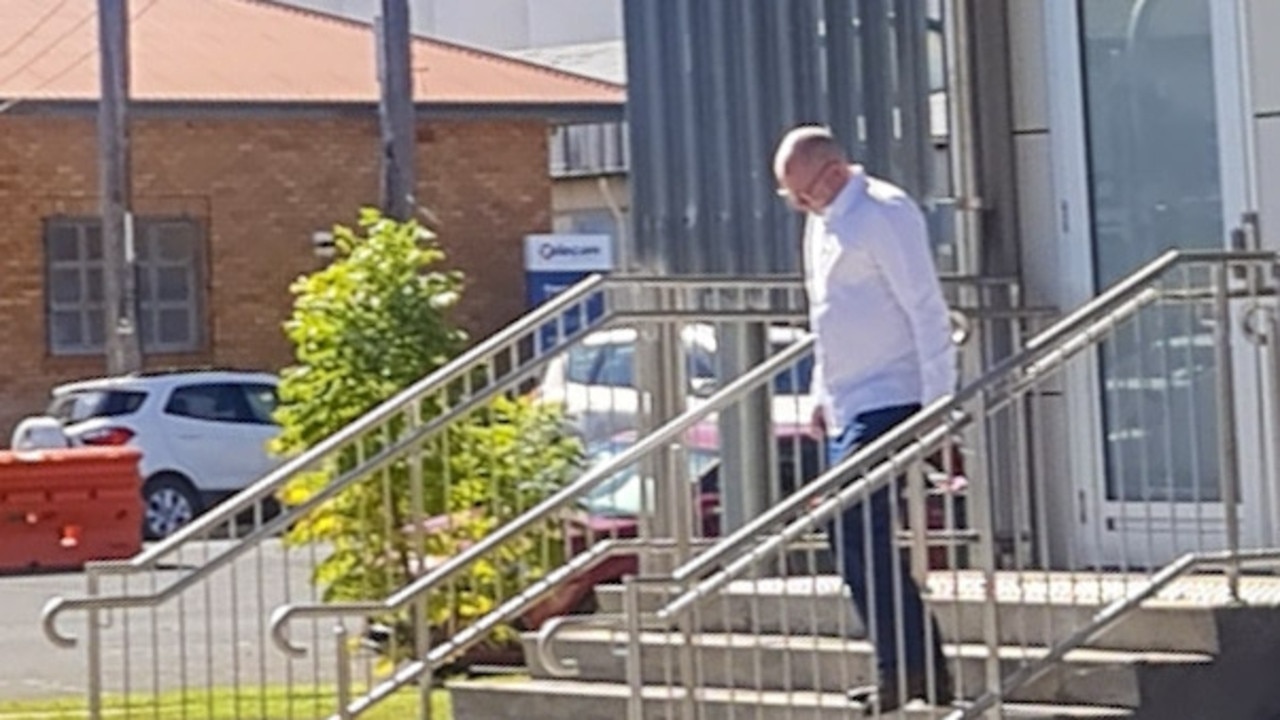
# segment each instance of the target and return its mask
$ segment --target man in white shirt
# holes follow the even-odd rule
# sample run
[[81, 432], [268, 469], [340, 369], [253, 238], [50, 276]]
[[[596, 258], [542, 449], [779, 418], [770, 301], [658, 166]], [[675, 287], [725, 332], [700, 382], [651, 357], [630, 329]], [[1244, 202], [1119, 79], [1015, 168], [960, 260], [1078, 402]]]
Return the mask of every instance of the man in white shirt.
[[[816, 336], [813, 388], [819, 399], [814, 421], [826, 435], [832, 465], [955, 388], [955, 358], [948, 313], [932, 261], [924, 217], [906, 192], [851, 165], [844, 150], [825, 127], [801, 126], [788, 132], [779, 145], [773, 164], [780, 192], [795, 209], [808, 213], [803, 249], [811, 328]], [[882, 713], [897, 708], [905, 699], [926, 697], [936, 704], [949, 704], [953, 697], [936, 623], [927, 644], [925, 612], [918, 587], [905, 567], [893, 573], [894, 534], [892, 502], [897, 496], [897, 487], [887, 487], [874, 494], [867, 507], [853, 506], [827, 532], [841, 571], [876, 648], [880, 678], [878, 686], [853, 690], [850, 698], [877, 705]], [[905, 670], [906, 686], [899, 686], [899, 670]], [[899, 627], [905, 645], [899, 649]]]

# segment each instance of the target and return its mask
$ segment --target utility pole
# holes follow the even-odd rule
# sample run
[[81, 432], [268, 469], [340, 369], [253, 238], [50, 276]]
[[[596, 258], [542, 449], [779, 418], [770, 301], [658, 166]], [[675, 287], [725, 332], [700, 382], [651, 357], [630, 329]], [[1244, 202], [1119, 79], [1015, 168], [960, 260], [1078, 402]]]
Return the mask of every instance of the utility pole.
[[381, 90], [379, 108], [381, 131], [381, 174], [380, 197], [384, 214], [402, 221], [410, 219], [415, 212], [415, 118], [411, 64], [411, 36], [408, 0], [381, 0], [381, 14], [376, 20], [379, 83]]
[[100, 211], [102, 226], [103, 287], [106, 325], [104, 335], [108, 374], [132, 373], [141, 369], [142, 355], [137, 320], [137, 293], [131, 216], [129, 211], [130, 193], [130, 175], [127, 107], [129, 92], [128, 4], [126, 0], [98, 0], [98, 17], [101, 79], [98, 130], [100, 184]]

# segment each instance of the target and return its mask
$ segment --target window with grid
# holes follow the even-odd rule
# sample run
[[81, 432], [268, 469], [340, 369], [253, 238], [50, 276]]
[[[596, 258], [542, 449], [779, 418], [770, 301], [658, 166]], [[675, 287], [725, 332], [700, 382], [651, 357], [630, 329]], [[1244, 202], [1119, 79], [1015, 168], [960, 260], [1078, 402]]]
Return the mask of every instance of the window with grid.
[[557, 126], [553, 132], [549, 146], [551, 173], [557, 178], [598, 175], [626, 172], [629, 165], [627, 138], [627, 125], [623, 123], [597, 123]]
[[[144, 353], [190, 352], [202, 348], [201, 316], [202, 296], [200, 249], [202, 234], [200, 225], [192, 219], [137, 218], [134, 223], [139, 328]], [[105, 321], [101, 222], [97, 218], [60, 218], [46, 221], [46, 261], [47, 332], [50, 351], [55, 355], [97, 354], [104, 350]]]

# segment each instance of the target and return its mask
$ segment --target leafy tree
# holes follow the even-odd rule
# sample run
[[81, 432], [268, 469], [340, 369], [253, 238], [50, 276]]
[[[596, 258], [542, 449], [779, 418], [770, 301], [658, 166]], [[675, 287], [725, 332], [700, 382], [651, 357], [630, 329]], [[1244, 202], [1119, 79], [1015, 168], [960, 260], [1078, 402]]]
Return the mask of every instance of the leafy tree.
[[[425, 442], [420, 453], [399, 458], [384, 470], [353, 484], [291, 526], [285, 541], [294, 544], [316, 543], [329, 550], [314, 577], [327, 601], [380, 600], [441, 559], [451, 556], [553, 492], [570, 478], [580, 464], [581, 446], [565, 432], [557, 412], [524, 399], [501, 397]], [[301, 453], [449, 361], [462, 347], [466, 336], [449, 322], [449, 312], [460, 299], [463, 276], [438, 269], [446, 257], [433, 237], [414, 222], [399, 223], [366, 209], [355, 228], [335, 228], [336, 258], [330, 265], [293, 283], [294, 310], [284, 329], [295, 347], [296, 363], [282, 372], [277, 418], [283, 427], [274, 449], [283, 454]], [[551, 523], [505, 546], [494, 557], [477, 564], [446, 593], [434, 593], [427, 604], [432, 628], [455, 628], [481, 615], [562, 558], [557, 524]], [[317, 470], [295, 478], [280, 494], [284, 505], [302, 504], [344, 473], [407, 431], [408, 415], [392, 418], [383, 429]], [[421, 497], [423, 514], [440, 519], [428, 529], [416, 522], [415, 497]], [[406, 630], [406, 618], [380, 618], [396, 627], [398, 637]], [[424, 421], [441, 410], [425, 401], [420, 410]], [[410, 470], [414, 461], [421, 463], [419, 474]], [[415, 477], [421, 482], [420, 493], [414, 493]]]

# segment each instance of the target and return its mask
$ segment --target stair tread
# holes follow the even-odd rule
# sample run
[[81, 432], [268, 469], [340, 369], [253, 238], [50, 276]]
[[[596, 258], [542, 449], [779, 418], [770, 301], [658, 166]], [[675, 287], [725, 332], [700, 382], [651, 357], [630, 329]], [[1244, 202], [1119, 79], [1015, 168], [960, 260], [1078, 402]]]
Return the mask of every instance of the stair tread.
[[[528, 679], [519, 681], [461, 680], [450, 682], [447, 687], [454, 692], [473, 692], [500, 693], [512, 696], [534, 694], [622, 701], [631, 696], [630, 688], [626, 684], [569, 680]], [[826, 708], [837, 710], [852, 705], [843, 694], [806, 691], [758, 691], [742, 689], [705, 688], [697, 691], [700, 700], [711, 703], [731, 703], [755, 706], [799, 709]], [[1126, 718], [1132, 716], [1132, 711], [1121, 707], [1023, 703], [1007, 703], [1003, 706], [1005, 718]], [[907, 704], [897, 717], [910, 718], [940, 718], [954, 708], [932, 708], [919, 700]], [[645, 685], [642, 695], [648, 700], [678, 699], [684, 696], [680, 689]]]
[[[874, 649], [868, 640], [825, 636], [746, 633], [698, 632], [693, 634], [694, 645], [710, 648], [739, 648], [745, 650], [756, 648], [789, 648], [800, 651], [871, 653]], [[1215, 658], [1207, 653], [1107, 649], [1084, 647], [1069, 652], [1064, 660], [1069, 663], [1111, 665], [1145, 662], [1164, 664], [1195, 664], [1212, 662]], [[557, 642], [608, 643], [622, 636], [618, 631], [600, 628], [567, 628], [556, 634]], [[1044, 656], [1049, 649], [1043, 646], [1021, 646], [1004, 645], [999, 648], [1000, 657], [1009, 660], [1035, 659]], [[984, 659], [989, 655], [986, 646], [978, 643], [949, 643], [944, 650], [949, 657]], [[677, 632], [648, 631], [641, 633], [642, 643], [649, 645], [679, 642], [680, 638]], [[528, 642], [536, 641], [537, 633], [528, 633], [525, 637]]]
[[[1019, 604], [1065, 606], [1101, 606], [1144, 588], [1151, 578], [1141, 573], [1103, 572], [1067, 572], [1028, 570], [1024, 571], [996, 571], [997, 597], [1001, 604]], [[840, 595], [846, 593], [843, 581], [837, 574], [822, 574], [735, 580], [721, 592], [731, 596], [754, 595], [771, 598], [788, 596], [816, 598]], [[1144, 604], [1145, 609], [1207, 610], [1232, 604], [1222, 577], [1191, 575], [1179, 579]], [[981, 602], [985, 596], [983, 576], [978, 570], [938, 571], [930, 573], [927, 601], [935, 603], [948, 602]], [[1241, 592], [1251, 606], [1280, 607], [1280, 578], [1251, 576], [1242, 579]], [[605, 592], [621, 592], [611, 589]]]

